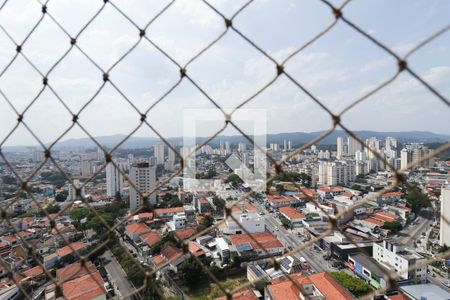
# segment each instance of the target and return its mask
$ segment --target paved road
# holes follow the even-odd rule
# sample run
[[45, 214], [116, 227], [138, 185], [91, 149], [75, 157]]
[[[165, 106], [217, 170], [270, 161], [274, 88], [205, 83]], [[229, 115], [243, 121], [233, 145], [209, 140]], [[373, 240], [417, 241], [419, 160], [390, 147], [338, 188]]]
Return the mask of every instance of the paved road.
[[432, 211], [428, 210], [424, 210], [415, 220], [416, 224], [409, 224], [398, 234], [392, 237], [392, 239], [397, 239], [400, 243], [405, 245], [410, 248], [414, 248], [414, 241], [420, 239], [423, 231], [428, 232], [428, 230], [433, 221], [434, 217]]
[[440, 276], [441, 275], [437, 274], [436, 277], [431, 277], [433, 276], [428, 275], [428, 279], [431, 283], [435, 284], [444, 289], [448, 292], [450, 292], [450, 288], [445, 285], [444, 283], [448, 282], [448, 279], [445, 278]]
[[[259, 203], [252, 203], [261, 211], [265, 211], [266, 228], [275, 235], [276, 235], [282, 244], [286, 247], [291, 247], [294, 249], [303, 243], [304, 243], [300, 237], [288, 231], [281, 225], [280, 221], [268, 212], [264, 206]], [[327, 263], [324, 263], [324, 260], [320, 253], [316, 253], [307, 249], [303, 249], [295, 254], [296, 258], [304, 257], [311, 266], [315, 272], [319, 272], [328, 271]]]
[[111, 252], [108, 249], [102, 256], [105, 262], [105, 268], [108, 273], [113, 284], [117, 287], [119, 292], [122, 297], [131, 293], [135, 290], [127, 279], [125, 271], [122, 268], [119, 263]]

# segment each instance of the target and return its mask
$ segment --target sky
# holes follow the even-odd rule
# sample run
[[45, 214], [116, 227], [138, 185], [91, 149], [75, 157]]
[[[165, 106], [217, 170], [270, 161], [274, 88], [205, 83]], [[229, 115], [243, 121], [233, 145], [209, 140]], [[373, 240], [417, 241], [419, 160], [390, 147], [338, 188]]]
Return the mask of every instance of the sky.
[[[166, 98], [154, 105], [179, 79], [179, 68], [145, 39], [122, 60], [115, 64], [139, 39], [138, 30], [109, 3], [77, 38], [77, 45], [103, 70], [110, 70], [110, 80], [141, 113], [153, 105], [146, 119], [162, 136], [170, 137], [183, 135], [183, 115], [187, 109], [214, 109], [212, 102], [200, 91], [199, 87], [221, 107], [231, 109], [242, 103], [276, 77], [276, 65], [231, 29], [215, 44], [186, 67], [187, 73], [198, 87], [185, 78]], [[71, 124], [72, 116], [55, 96], [54, 91], [72, 112], [77, 112], [95, 95], [94, 99], [79, 115], [79, 123], [94, 136], [131, 133], [139, 124], [140, 115], [109, 82], [97, 93], [102, 84], [102, 72], [77, 49], [73, 49], [47, 76], [54, 93], [47, 87], [24, 114], [24, 120], [43, 143], [54, 142]], [[285, 63], [285, 70], [334, 113], [338, 113], [351, 103], [396, 73], [396, 60], [340, 20], [328, 33]], [[419, 130], [450, 134], [450, 109], [446, 105], [411, 76], [404, 72], [391, 84], [344, 114], [342, 124], [353, 130], [400, 131]], [[232, 22], [235, 27], [279, 63], [333, 22], [334, 17], [329, 7], [318, 0], [291, 1], [273, 0], [255, 0], [239, 13]], [[450, 2], [445, 0], [354, 0], [347, 4], [343, 12], [346, 17], [399, 55], [404, 55], [417, 44], [450, 23]], [[204, 3], [194, 0], [177, 0], [147, 28], [146, 35], [182, 67], [226, 29], [223, 19]], [[268, 133], [327, 130], [332, 126], [330, 115], [286, 77], [282, 76], [242, 108], [265, 110]], [[16, 47], [10, 40], [4, 30], [18, 43], [22, 42], [41, 16], [40, 2], [27, 0], [9, 0], [0, 12], [0, 73], [15, 56]], [[416, 52], [408, 60], [408, 65], [419, 75], [448, 99], [450, 95], [450, 30]], [[46, 15], [42, 22], [23, 45], [23, 53], [41, 73], [46, 73], [70, 47], [69, 37]], [[21, 114], [42, 88], [42, 77], [20, 54], [5, 72], [0, 74], [0, 90]], [[72, 37], [76, 34], [103, 5], [103, 1], [81, 0], [50, 0], [47, 6], [50, 13]], [[17, 116], [0, 94], [0, 142], [5, 146], [37, 144], [36, 139], [21, 125], [5, 140], [17, 122]], [[170, 1], [126, 0], [111, 1], [140, 27], [144, 27]], [[211, 4], [229, 19], [245, 1], [210, 0]], [[203, 136], [213, 135], [222, 125], [223, 119], [199, 128], [196, 132]], [[85, 133], [76, 125], [62, 139], [86, 137]], [[135, 132], [133, 136], [157, 136], [147, 125]], [[237, 134], [236, 130], [228, 130], [224, 134]]]

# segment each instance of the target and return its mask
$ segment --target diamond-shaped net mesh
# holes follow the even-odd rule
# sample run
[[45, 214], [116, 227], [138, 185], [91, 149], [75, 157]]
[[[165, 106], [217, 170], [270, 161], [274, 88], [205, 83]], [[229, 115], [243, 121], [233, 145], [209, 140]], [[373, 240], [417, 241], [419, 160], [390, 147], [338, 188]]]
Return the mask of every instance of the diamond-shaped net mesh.
[[[184, 156], [153, 125], [148, 115], [183, 84], [188, 84], [206, 97], [207, 101], [224, 114], [224, 126], [197, 146], [196, 150], [207, 144], [228, 128], [233, 128], [243, 135], [248, 142], [264, 153], [274, 171], [263, 185], [268, 185], [282, 174], [312, 202], [322, 209], [318, 199], [306, 191], [285, 169], [285, 163], [311, 146], [321, 141], [339, 127], [361, 144], [366, 144], [341, 122], [343, 115], [396, 81], [400, 74], [407, 73], [448, 108], [449, 100], [412, 69], [408, 63], [412, 55], [450, 29], [450, 24], [436, 32], [411, 49], [406, 55], [401, 56], [378, 40], [346, 16], [345, 8], [350, 1], [346, 1], [338, 7], [326, 0], [317, 1], [328, 7], [333, 20], [308, 41], [294, 49], [282, 60], [274, 58], [234, 24], [234, 20], [251, 6], [253, 1], [246, 2], [231, 15], [222, 12], [206, 0], [201, 2], [222, 22], [222, 29], [203, 47], [181, 64], [179, 57], [166, 50], [164, 40], [149, 33], [162, 17], [168, 14], [176, 1], [170, 1], [152, 16], [147, 16], [145, 23], [138, 21], [113, 1], [104, 1], [91, 6], [96, 8], [88, 15], [79, 16], [79, 28], [65, 28], [64, 22], [53, 15], [59, 4], [57, 1], [37, 1], [36, 9], [42, 10], [40, 17], [34, 20], [30, 18], [29, 27], [20, 40], [15, 39], [9, 26], [0, 23], [0, 29], [9, 42], [1, 47], [14, 49], [0, 73], [0, 78], [4, 77], [20, 63], [30, 70], [30, 78], [24, 80], [24, 84], [31, 84], [31, 80], [40, 79], [40, 85], [36, 85], [33, 96], [25, 107], [17, 107], [14, 98], [0, 88], [3, 107], [10, 109], [17, 117], [17, 123], [0, 143], [0, 156], [19, 188], [15, 197], [8, 199], [1, 208], [2, 222], [25, 254], [22, 260], [12, 265], [5, 256], [0, 258], [5, 275], [20, 288], [21, 292], [26, 298], [35, 299], [52, 290], [57, 295], [65, 297], [65, 290], [77, 288], [67, 282], [72, 278], [80, 278], [77, 274], [84, 273], [103, 289], [105, 281], [92, 270], [92, 260], [96, 260], [106, 269], [109, 277], [116, 272], [116, 277], [111, 279], [118, 297], [139, 299], [162, 298], [175, 294], [183, 298], [188, 296], [164, 269], [180, 256], [152, 265], [138, 262], [135, 255], [122, 239], [123, 229], [129, 217], [150, 209], [146, 204], [126, 216], [118, 214], [124, 211], [124, 207], [114, 204], [106, 209], [97, 207], [84, 196], [83, 190], [111, 164], [139, 194], [143, 204], [148, 202], [149, 197], [175, 177], [182, 175], [182, 167], [160, 181], [150, 193], [142, 193], [125, 172], [112, 158], [123, 144], [139, 130], [148, 129], [155, 134], [173, 151], [183, 166]], [[396, 62], [397, 72], [353, 101], [339, 113], [333, 113], [326, 104], [288, 71], [289, 62], [328, 34], [338, 24], [346, 26]], [[320, 136], [291, 152], [281, 159], [276, 159], [245, 133], [233, 119], [233, 114], [281, 79], [289, 81], [324, 110], [333, 123], [332, 127]], [[222, 42], [231, 34], [238, 37], [245, 45], [252, 48], [272, 64], [274, 75], [251, 95], [243, 98], [231, 113], [226, 112], [213, 95], [209, 94], [191, 74], [191, 68], [195, 69], [195, 62], [208, 53], [216, 43]], [[152, 105], [143, 108], [116, 81], [114, 71], [141, 46], [150, 47], [167, 59], [173, 68], [174, 79]], [[95, 243], [80, 244], [79, 240], [87, 238], [82, 235], [67, 235], [65, 226], [59, 226], [57, 221], [67, 216], [77, 204], [73, 201], [55, 213], [50, 206], [34, 197], [33, 188], [36, 177], [49, 169], [59, 174], [63, 182], [69, 182], [97, 230], [99, 236]], [[111, 90], [128, 105], [135, 117], [137, 125], [116, 146], [106, 149], [91, 133], [92, 125], [86, 125], [81, 121], [105, 89]], [[417, 188], [405, 179], [404, 173], [440, 153], [449, 149], [450, 144], [445, 144], [418, 160], [414, 161], [406, 168], [398, 170], [376, 151], [368, 147], [373, 156], [384, 163], [394, 175], [388, 186], [355, 205], [350, 206], [336, 215], [328, 215], [328, 229], [308, 241], [297, 243], [281, 256], [268, 252], [259, 240], [249, 235], [254, 244], [261, 248], [275, 268], [279, 268], [279, 258], [301, 253], [334, 231], [339, 232], [358, 248], [360, 244], [338, 222], [343, 216], [388, 192], [400, 188], [407, 191]], [[80, 129], [100, 149], [104, 156], [103, 164], [87, 179], [80, 184], [71, 177], [59, 158], [55, 158], [54, 146], [74, 128]], [[45, 223], [41, 229], [50, 233], [52, 242], [47, 247], [56, 248], [59, 256], [64, 257], [66, 253], [71, 253], [66, 260], [57, 264], [60, 268], [70, 262], [80, 261], [73, 268], [70, 275], [65, 277], [36, 250], [32, 241], [22, 230], [17, 218], [9, 213], [9, 208], [19, 204], [24, 195], [33, 201]], [[106, 11], [113, 12], [122, 23], [135, 31], [135, 37], [126, 42], [126, 48], [110, 63], [103, 58], [90, 54], [89, 44], [82, 42], [84, 33], [101, 20]], [[99, 84], [91, 89], [89, 97], [76, 109], [65, 100], [65, 96], [57, 92], [58, 67], [75, 54], [88, 61], [92, 68], [89, 73], [96, 74]], [[66, 112], [67, 125], [50, 144], [45, 144], [34, 130], [28, 114], [44, 95], [52, 99], [51, 105], [62, 106]], [[18, 170], [1, 149], [9, 138], [19, 130], [33, 137], [43, 149], [44, 159], [35, 170]], [[263, 276], [254, 281], [241, 282], [237, 285], [227, 285], [209, 265], [188, 250], [189, 242], [220, 227], [227, 219], [223, 219], [189, 237], [175, 241], [186, 256], [191, 257], [219, 290], [218, 295], [225, 295], [230, 299], [234, 293], [249, 288], [264, 280]], [[59, 54], [54, 56], [45, 68], [27, 54], [28, 45], [40, 28], [50, 23], [67, 42], [63, 45], [49, 45], [54, 48], [61, 47]], [[249, 233], [231, 211], [252, 196], [251, 190], [238, 199], [227, 203], [224, 209], [225, 214], [240, 226], [243, 233]], [[399, 274], [381, 269], [387, 283], [387, 288], [375, 290], [364, 297], [370, 297], [396, 287]], [[32, 261], [34, 270], [40, 274], [40, 280], [29, 274], [33, 282], [17, 274], [17, 270]], [[425, 265], [449, 256], [448, 250], [420, 262]], [[286, 273], [285, 275], [301, 292], [304, 288], [297, 279]], [[12, 1], [4, 1], [0, 7], [0, 11], [8, 9]], [[432, 210], [437, 209], [429, 203], [423, 203]], [[360, 252], [368, 256], [364, 249], [360, 247]], [[76, 10], [76, 3], [69, 3]], [[78, 218], [79, 226], [84, 221]], [[412, 265], [411, 270], [420, 266]], [[48, 282], [42, 286], [38, 282]]]

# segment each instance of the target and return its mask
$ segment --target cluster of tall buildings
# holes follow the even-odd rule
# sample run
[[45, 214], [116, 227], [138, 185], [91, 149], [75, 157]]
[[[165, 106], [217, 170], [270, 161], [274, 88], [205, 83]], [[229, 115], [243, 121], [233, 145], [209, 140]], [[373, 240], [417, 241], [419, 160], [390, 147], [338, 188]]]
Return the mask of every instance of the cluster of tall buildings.
[[412, 144], [408, 144], [401, 150], [400, 155], [400, 168], [403, 169], [407, 167], [410, 163], [415, 162], [419, 162], [418, 165], [426, 168], [430, 166], [430, 160], [426, 159], [422, 161], [429, 153], [429, 149], [425, 146], [423, 144], [417, 143], [410, 143]]
[[346, 185], [355, 179], [356, 172], [355, 167], [355, 162], [348, 160], [350, 161], [337, 161], [331, 162], [321, 161], [319, 165], [318, 178], [319, 184], [328, 185], [332, 186], [335, 185]]
[[291, 151], [292, 149], [292, 144], [291, 140], [288, 140], [284, 139], [283, 144], [283, 149], [279, 144], [275, 143], [270, 143], [269, 148], [269, 149], [274, 152], [281, 151], [287, 152], [285, 151]]
[[[171, 148], [167, 147], [167, 156], [165, 155], [166, 146], [163, 144], [158, 144], [153, 147], [154, 152], [154, 156], [150, 157], [147, 161], [135, 161], [134, 155], [130, 154], [126, 162], [116, 160], [114, 164], [111, 163], [106, 166], [106, 179], [107, 195], [110, 197], [114, 197], [122, 192], [124, 187], [124, 179], [122, 174], [128, 171], [128, 176], [131, 182], [129, 184], [130, 206], [130, 210], [136, 210], [142, 203], [142, 196], [154, 191], [156, 184], [156, 167], [159, 165], [164, 167], [164, 169], [171, 171], [174, 169], [175, 161], [175, 153]], [[150, 203], [155, 204], [156, 202], [156, 193], [152, 193], [148, 199]]]

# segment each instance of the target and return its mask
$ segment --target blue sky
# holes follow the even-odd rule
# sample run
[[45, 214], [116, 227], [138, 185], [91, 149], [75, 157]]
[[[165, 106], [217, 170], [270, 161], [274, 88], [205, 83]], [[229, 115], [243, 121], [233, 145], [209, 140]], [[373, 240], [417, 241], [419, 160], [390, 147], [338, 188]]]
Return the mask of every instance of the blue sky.
[[[397, 69], [394, 59], [343, 22], [339, 22], [331, 31], [286, 63], [286, 71], [336, 113], [394, 74]], [[408, 74], [403, 73], [392, 84], [343, 115], [343, 124], [355, 130], [399, 131], [424, 130], [450, 134], [450, 109]], [[275, 65], [235, 33], [230, 30], [220, 41], [187, 67], [188, 74], [221, 106], [233, 109], [275, 77]], [[291, 1], [276, 1], [260, 0], [252, 3], [235, 18], [233, 25], [279, 62], [334, 21], [331, 10], [319, 0]], [[403, 55], [422, 40], [450, 23], [450, 2], [431, 0], [412, 1], [408, 0], [353, 0], [344, 8], [344, 15], [398, 54]], [[147, 35], [179, 63], [183, 65], [225, 29], [223, 20], [201, 1], [186, 0], [176, 2], [148, 28]], [[178, 68], [145, 40], [110, 72], [110, 78], [140, 111], [145, 111], [179, 79]], [[330, 116], [284, 76], [280, 76], [271, 86], [244, 107], [267, 109], [267, 128], [269, 132], [315, 131], [331, 128]], [[78, 38], [79, 45], [102, 69], [107, 69], [138, 40], [137, 30], [109, 4]], [[90, 99], [102, 83], [101, 72], [75, 48], [49, 75], [50, 84], [71, 110], [77, 111]], [[139, 123], [139, 116], [111, 86], [107, 85], [80, 116], [80, 123], [95, 136], [131, 132]], [[211, 102], [188, 81], [184, 80], [173, 92], [149, 112], [148, 121], [164, 136], [182, 135], [182, 117], [184, 108], [214, 108]], [[445, 96], [450, 98], [450, 31], [410, 56], [409, 66]], [[71, 125], [71, 116], [47, 88], [25, 115], [25, 121], [45, 143], [53, 141]], [[46, 16], [42, 23], [23, 47], [25, 53], [43, 73], [69, 48], [68, 37]], [[29, 104], [42, 85], [40, 76], [20, 55], [0, 79], [0, 89], [21, 112]], [[7, 3], [0, 13], [0, 23], [19, 43], [41, 15], [38, 2], [25, 0], [15, 0]], [[102, 1], [76, 1], [49, 1], [48, 9], [73, 36], [102, 5]], [[162, 1], [118, 1], [113, 1], [142, 28], [167, 2]], [[16, 118], [4, 100], [0, 98], [0, 142], [15, 125]], [[0, 31], [0, 70], [4, 68], [14, 55], [15, 47]], [[22, 126], [6, 141], [5, 145], [35, 144], [34, 138]], [[209, 2], [229, 18], [245, 1], [216, 1]], [[200, 129], [200, 135], [210, 135], [220, 127], [220, 123]], [[65, 138], [86, 136], [79, 128], [73, 128]], [[154, 135], [148, 127], [135, 132], [136, 136]]]

